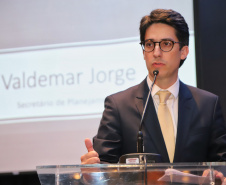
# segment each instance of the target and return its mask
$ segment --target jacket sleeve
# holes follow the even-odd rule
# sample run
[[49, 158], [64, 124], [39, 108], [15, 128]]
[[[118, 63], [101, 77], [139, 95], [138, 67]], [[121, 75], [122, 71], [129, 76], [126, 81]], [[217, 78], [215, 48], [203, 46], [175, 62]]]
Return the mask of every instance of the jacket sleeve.
[[216, 101], [213, 116], [212, 120], [213, 118], [211, 129], [211, 135], [208, 155], [209, 161], [226, 161], [226, 127], [222, 111], [219, 101], [219, 99], [217, 96]]
[[98, 131], [97, 135], [93, 138], [93, 143], [94, 149], [99, 155], [101, 162], [117, 163], [121, 154], [121, 145], [122, 141], [120, 123], [120, 116], [118, 110], [116, 101], [114, 101], [114, 97], [112, 96], [108, 96], [105, 100], [105, 107]]

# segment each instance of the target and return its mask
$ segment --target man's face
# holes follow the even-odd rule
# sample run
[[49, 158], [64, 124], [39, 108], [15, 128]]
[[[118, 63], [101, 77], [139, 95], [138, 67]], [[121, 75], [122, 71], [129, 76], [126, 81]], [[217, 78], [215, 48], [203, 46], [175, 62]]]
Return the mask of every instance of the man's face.
[[[156, 43], [155, 48], [152, 52], [143, 52], [145, 61], [146, 61], [146, 65], [149, 72], [149, 76], [152, 81], [153, 79], [153, 71], [158, 69], [159, 73], [157, 78], [159, 82], [163, 82], [169, 86], [173, 85], [173, 83], [177, 80], [180, 61], [181, 59], [185, 59], [187, 57], [188, 51], [188, 46], [184, 46], [180, 51], [180, 47], [179, 43], [175, 43], [172, 50], [168, 52], [165, 52], [161, 50], [158, 43]], [[166, 24], [158, 23], [154, 23], [146, 30], [145, 39], [145, 40], [150, 39], [155, 42], [159, 42], [163, 40], [169, 40], [177, 42], [179, 42], [178, 38], [176, 36], [176, 30], [172, 27]]]

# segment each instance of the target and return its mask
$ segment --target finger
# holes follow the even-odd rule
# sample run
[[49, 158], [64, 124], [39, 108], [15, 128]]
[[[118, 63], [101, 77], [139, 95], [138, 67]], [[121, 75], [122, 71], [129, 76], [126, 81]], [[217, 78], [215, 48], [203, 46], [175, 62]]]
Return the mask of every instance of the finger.
[[94, 151], [92, 141], [88, 138], [85, 139], [85, 144], [88, 151], [88, 152], [93, 151]]
[[82, 162], [81, 164], [96, 164], [100, 163], [100, 159], [97, 157], [94, 157], [90, 158]]
[[216, 176], [216, 177], [221, 179], [222, 183], [224, 181], [224, 177], [223, 173], [217, 171]]
[[91, 151], [81, 156], [81, 162], [83, 162], [89, 159], [89, 158], [98, 157], [99, 159], [99, 156], [97, 152], [95, 151]]
[[226, 185], [226, 179], [225, 176], [222, 182], [222, 185]]
[[203, 177], [207, 177], [205, 176], [209, 175], [210, 170], [208, 169], [204, 171], [202, 175]]

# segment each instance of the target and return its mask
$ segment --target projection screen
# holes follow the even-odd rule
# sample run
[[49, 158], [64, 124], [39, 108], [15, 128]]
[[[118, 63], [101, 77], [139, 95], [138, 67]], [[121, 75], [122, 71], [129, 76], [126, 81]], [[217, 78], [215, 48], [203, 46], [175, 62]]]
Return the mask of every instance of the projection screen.
[[141, 48], [139, 44], [139, 22], [142, 17], [150, 13], [153, 9], [160, 8], [174, 9], [182, 14], [188, 23], [190, 30], [190, 53], [180, 71], [179, 76], [182, 81], [196, 87], [194, 34], [193, 17], [193, 7], [192, 0], [183, 1], [173, 0], [143, 0], [139, 1], [131, 0], [97, 0], [93, 1], [87, 0], [80, 1], [76, 0], [41, 0], [37, 1], [23, 0], [18, 1], [0, 0], [0, 100], [1, 104], [0, 109], [0, 173], [13, 172], [34, 171], [37, 165], [79, 164], [81, 155], [85, 153], [84, 138], [91, 138], [96, 134], [104, 105], [104, 100], [106, 96], [125, 89], [139, 83], [147, 76], [147, 72]]

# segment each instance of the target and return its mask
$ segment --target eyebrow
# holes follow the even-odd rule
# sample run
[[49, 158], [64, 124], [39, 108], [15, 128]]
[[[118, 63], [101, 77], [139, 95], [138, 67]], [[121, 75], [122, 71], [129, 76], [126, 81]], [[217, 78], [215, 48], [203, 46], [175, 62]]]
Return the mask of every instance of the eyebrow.
[[[174, 39], [170, 38], [164, 38], [159, 41], [168, 41], [166, 40], [174, 41]], [[150, 40], [154, 42], [156, 40], [154, 39], [148, 39], [144, 40], [146, 41]]]

